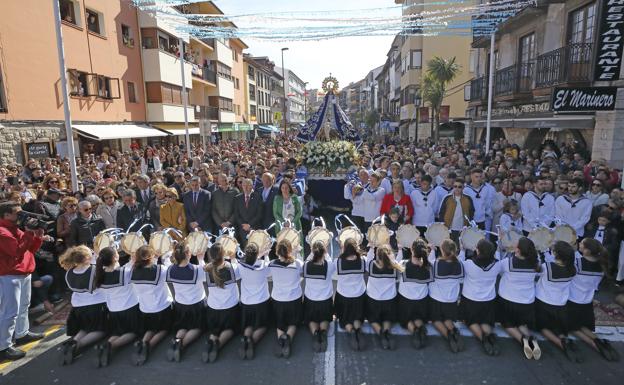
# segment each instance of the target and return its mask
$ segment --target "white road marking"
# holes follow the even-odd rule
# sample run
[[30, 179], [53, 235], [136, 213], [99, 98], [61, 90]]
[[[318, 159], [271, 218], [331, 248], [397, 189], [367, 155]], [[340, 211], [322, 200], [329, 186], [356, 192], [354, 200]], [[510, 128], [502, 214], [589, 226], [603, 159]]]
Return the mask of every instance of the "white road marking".
[[323, 382], [327, 385], [335, 385], [335, 362], [336, 358], [335, 349], [335, 335], [337, 327], [334, 321], [330, 325], [328, 332], [327, 350], [324, 354], [325, 362], [325, 368], [324, 372], [325, 382]]

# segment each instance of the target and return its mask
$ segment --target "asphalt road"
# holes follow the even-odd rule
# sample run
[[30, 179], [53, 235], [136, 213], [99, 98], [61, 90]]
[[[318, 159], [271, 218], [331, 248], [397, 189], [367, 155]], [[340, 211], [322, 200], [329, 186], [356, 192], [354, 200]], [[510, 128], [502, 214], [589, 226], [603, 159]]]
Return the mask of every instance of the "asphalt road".
[[[274, 335], [267, 335], [258, 347], [256, 358], [251, 361], [241, 361], [237, 355], [237, 340], [233, 340], [224, 349], [217, 362], [210, 364], [201, 363], [200, 356], [202, 341], [198, 341], [185, 354], [181, 363], [169, 363], [165, 359], [166, 343], [161, 343], [144, 367], [134, 367], [130, 362], [132, 348], [128, 347], [113, 358], [111, 367], [99, 369], [95, 367], [95, 352], [90, 350], [78, 358], [73, 365], [65, 367], [59, 366], [58, 342], [62, 340], [62, 329], [29, 352], [30, 361], [0, 377], [0, 384], [20, 385], [59, 384], [117, 385], [134, 384], [183, 384], [216, 383], [220, 385], [249, 384], [277, 385], [282, 384], [312, 385], [325, 384], [355, 385], [392, 384], [528, 384], [598, 384], [602, 385], [621, 384], [624, 377], [624, 364], [607, 362], [586, 347], [581, 346], [587, 360], [580, 364], [572, 364], [559, 352], [545, 342], [541, 343], [544, 353], [541, 361], [528, 361], [522, 355], [518, 346], [509, 339], [500, 339], [502, 354], [498, 357], [489, 357], [482, 353], [480, 346], [470, 337], [466, 337], [466, 351], [452, 355], [441, 337], [433, 336], [428, 347], [418, 351], [411, 348], [407, 337], [397, 337], [397, 350], [384, 352], [373, 335], [367, 335], [368, 347], [365, 352], [351, 352], [345, 333], [337, 332], [330, 337], [330, 348], [327, 353], [315, 354], [312, 350], [310, 333], [302, 328], [295, 339], [292, 357], [288, 360], [275, 358], [273, 354]], [[624, 357], [624, 343], [618, 341], [615, 345]]]

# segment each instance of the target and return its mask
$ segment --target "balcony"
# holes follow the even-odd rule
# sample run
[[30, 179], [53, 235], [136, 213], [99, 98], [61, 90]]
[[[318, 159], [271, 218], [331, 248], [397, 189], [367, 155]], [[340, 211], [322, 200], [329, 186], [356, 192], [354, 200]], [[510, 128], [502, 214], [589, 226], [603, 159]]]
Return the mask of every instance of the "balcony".
[[215, 85], [217, 84], [216, 77], [216, 72], [209, 67], [206, 66], [202, 67], [193, 64], [192, 70], [192, 74], [194, 78], [200, 79]]
[[497, 96], [506, 96], [521, 93], [530, 92], [532, 88], [533, 74], [535, 63], [533, 62], [529, 62], [525, 63], [521, 63], [510, 66], [497, 71], [495, 72], [494, 95]]
[[572, 44], [541, 55], [537, 57], [535, 82], [537, 88], [548, 87], [563, 83], [567, 83], [590, 82], [593, 53], [593, 44], [589, 43], [581, 43], [579, 44]]
[[[180, 123], [184, 122], [184, 106], [179, 105], [160, 103], [147, 103], [147, 117], [149, 122], [173, 122]], [[189, 121], [194, 121], [196, 120], [193, 106], [187, 106], [187, 116]]]
[[[146, 82], [161, 82], [182, 86], [182, 81], [179, 58], [167, 52], [155, 48], [153, 49], [143, 49], [143, 58], [144, 78]], [[185, 79], [190, 79], [192, 71], [192, 64], [185, 61], [184, 65], [185, 75]]]
[[485, 100], [487, 96], [487, 83], [488, 85], [487, 78], [484, 76], [471, 80], [470, 95], [470, 101], [476, 101]]

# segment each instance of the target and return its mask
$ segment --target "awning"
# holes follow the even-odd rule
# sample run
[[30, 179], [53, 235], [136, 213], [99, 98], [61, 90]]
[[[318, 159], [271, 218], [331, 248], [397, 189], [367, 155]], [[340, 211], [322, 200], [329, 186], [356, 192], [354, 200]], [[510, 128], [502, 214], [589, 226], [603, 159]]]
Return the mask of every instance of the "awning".
[[[180, 136], [185, 134], [185, 128], [184, 124], [155, 124], [154, 127], [166, 131], [172, 135]], [[189, 135], [199, 135], [200, 131], [199, 127], [193, 127], [191, 124], [189, 127]]]
[[170, 135], [169, 133], [146, 125], [120, 124], [89, 124], [85, 125], [77, 124], [72, 127], [77, 130], [78, 134], [91, 139], [102, 140], [132, 138], [138, 138], [161, 137]]
[[[491, 120], [491, 127], [514, 128], [540, 128], [563, 129], [589, 129], [594, 128], [595, 117], [592, 115], [554, 115], [549, 116], [530, 118], [494, 119]], [[479, 128], [486, 127], [488, 121], [484, 120], [478, 120], [474, 122], [475, 127]]]
[[279, 128], [272, 125], [259, 125], [258, 128], [263, 131], [269, 132], [273, 132], [278, 133], [281, 131]]
[[230, 132], [247, 131], [251, 131], [252, 129], [252, 125], [245, 123], [222, 123], [218, 125], [217, 130], [219, 132]]

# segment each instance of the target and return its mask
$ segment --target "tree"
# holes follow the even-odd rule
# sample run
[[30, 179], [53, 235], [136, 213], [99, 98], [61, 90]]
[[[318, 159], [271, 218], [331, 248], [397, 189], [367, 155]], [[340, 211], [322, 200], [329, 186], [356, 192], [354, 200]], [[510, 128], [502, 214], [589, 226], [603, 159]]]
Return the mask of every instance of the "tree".
[[429, 102], [432, 109], [434, 119], [432, 119], [432, 131], [434, 142], [438, 144], [439, 138], [439, 134], [440, 110], [445, 96], [447, 87], [460, 73], [460, 66], [456, 62], [456, 57], [445, 59], [436, 56], [427, 63], [427, 70], [423, 78], [422, 85], [422, 96], [424, 101]]

